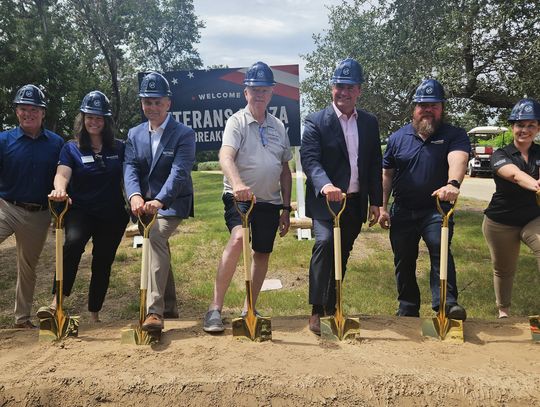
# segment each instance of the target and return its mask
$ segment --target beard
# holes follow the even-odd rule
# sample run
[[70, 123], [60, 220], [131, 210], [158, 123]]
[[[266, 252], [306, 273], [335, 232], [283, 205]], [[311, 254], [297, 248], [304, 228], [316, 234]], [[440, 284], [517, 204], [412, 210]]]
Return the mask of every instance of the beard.
[[428, 138], [434, 134], [440, 125], [442, 120], [441, 119], [437, 120], [431, 115], [425, 115], [418, 119], [414, 119], [412, 124], [417, 133], [427, 138]]

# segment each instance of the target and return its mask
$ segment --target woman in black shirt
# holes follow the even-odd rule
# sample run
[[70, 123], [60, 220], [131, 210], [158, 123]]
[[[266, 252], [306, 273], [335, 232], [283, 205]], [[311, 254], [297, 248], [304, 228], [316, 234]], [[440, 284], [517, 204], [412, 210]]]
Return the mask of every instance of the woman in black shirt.
[[491, 165], [496, 186], [496, 190], [485, 213], [482, 229], [490, 250], [493, 267], [495, 296], [500, 318], [508, 318], [514, 276], [516, 271], [521, 240], [535, 253], [540, 271], [540, 209], [536, 199], [540, 191], [539, 171], [540, 163], [540, 146], [534, 143], [534, 138], [540, 131], [540, 104], [532, 99], [522, 99], [514, 107], [509, 118], [514, 139], [512, 143], [496, 151], [491, 158]]

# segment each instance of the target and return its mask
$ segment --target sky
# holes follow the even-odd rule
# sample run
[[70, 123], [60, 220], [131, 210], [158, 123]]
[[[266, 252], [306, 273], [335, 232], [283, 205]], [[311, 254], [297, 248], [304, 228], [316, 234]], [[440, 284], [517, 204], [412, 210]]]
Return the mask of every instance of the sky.
[[270, 65], [300, 64], [300, 81], [305, 78], [304, 66], [306, 62], [299, 56], [314, 51], [315, 47], [312, 37], [313, 33], [321, 33], [328, 28], [328, 6], [340, 5], [343, 0], [287, 0], [281, 1], [259, 0], [194, 0], [195, 12], [206, 25], [201, 31], [201, 40], [197, 47], [204, 66], [225, 65], [232, 68], [249, 66], [260, 59]]

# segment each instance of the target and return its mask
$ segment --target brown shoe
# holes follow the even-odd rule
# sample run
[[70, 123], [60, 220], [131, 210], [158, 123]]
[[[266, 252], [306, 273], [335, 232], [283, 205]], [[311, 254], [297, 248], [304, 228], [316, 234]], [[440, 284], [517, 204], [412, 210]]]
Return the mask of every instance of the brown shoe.
[[27, 321], [21, 323], [17, 323], [13, 326], [17, 329], [37, 329], [37, 325], [36, 327], [30, 320], [25, 320]]
[[141, 327], [142, 331], [161, 331], [163, 328], [163, 318], [159, 314], [151, 313], [152, 314], [148, 314], [146, 318]]
[[319, 335], [321, 334], [320, 323], [320, 315], [318, 314], [313, 314], [309, 319], [309, 328], [314, 334]]

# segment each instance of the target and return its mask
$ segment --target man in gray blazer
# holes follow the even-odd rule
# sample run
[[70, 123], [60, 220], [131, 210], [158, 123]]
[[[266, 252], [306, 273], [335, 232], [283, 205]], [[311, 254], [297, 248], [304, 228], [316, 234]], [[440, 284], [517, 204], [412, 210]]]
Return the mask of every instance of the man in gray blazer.
[[192, 129], [174, 120], [168, 112], [171, 105], [171, 92], [167, 80], [159, 73], [151, 72], [142, 79], [139, 95], [143, 111], [148, 121], [130, 129], [126, 144], [124, 170], [124, 180], [126, 192], [133, 215], [152, 215], [158, 213], [157, 221], [150, 232], [151, 260], [149, 276], [149, 294], [147, 298], [147, 316], [142, 326], [142, 330], [155, 331], [162, 331], [165, 306], [165, 293], [168, 282], [171, 278], [169, 238], [183, 219], [193, 216], [193, 189], [191, 172], [195, 159], [195, 135]]
[[364, 80], [361, 65], [353, 59], [348, 58], [340, 62], [332, 78], [332, 105], [320, 111], [311, 114], [306, 117], [301, 147], [301, 160], [303, 169], [307, 177], [306, 186], [306, 214], [313, 219], [315, 239], [309, 271], [309, 302], [313, 306], [309, 324], [310, 331], [320, 335], [320, 316], [334, 315], [336, 302], [335, 283], [333, 267], [333, 226], [332, 217], [327, 208], [326, 199], [333, 202], [341, 202], [343, 193], [347, 193], [347, 203], [341, 219], [342, 262], [344, 278], [348, 257], [369, 211], [369, 226], [375, 224], [379, 216], [379, 206], [382, 201], [381, 163], [382, 159], [377, 118], [370, 113], [356, 108], [356, 102], [361, 93], [361, 84]]

